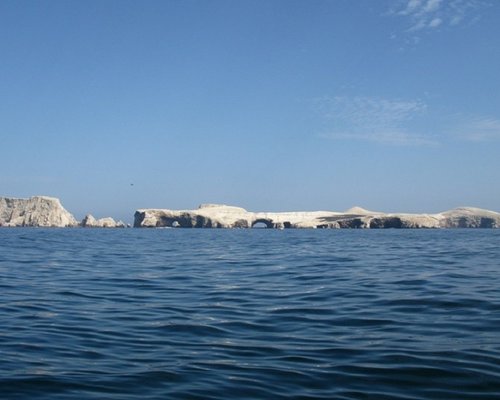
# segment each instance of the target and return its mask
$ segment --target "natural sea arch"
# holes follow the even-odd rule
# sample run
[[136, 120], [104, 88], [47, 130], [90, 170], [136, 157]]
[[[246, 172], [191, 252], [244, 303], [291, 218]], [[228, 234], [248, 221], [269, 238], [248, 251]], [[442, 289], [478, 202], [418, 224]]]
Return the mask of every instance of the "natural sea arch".
[[254, 228], [273, 228], [273, 224], [270, 220], [262, 219], [258, 219], [252, 223], [251, 227]]

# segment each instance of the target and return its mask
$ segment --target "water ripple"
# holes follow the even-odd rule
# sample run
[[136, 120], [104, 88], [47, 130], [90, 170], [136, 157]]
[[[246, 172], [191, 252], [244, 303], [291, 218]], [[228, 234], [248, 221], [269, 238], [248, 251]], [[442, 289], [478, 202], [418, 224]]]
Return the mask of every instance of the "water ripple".
[[224, 399], [229, 398], [252, 399], [495, 399], [500, 398], [500, 232], [487, 230], [399, 231], [341, 231], [161, 230], [1, 229], [0, 236], [0, 391], [2, 399]]

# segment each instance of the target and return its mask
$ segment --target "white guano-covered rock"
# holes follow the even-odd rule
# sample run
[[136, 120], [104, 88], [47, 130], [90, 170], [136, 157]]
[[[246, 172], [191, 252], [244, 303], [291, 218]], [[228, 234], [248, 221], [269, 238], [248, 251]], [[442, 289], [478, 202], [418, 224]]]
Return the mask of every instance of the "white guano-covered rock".
[[134, 221], [134, 227], [173, 227], [196, 228], [249, 228], [258, 223], [263, 223], [266, 227], [279, 229], [292, 228], [349, 228], [353, 229], [362, 228], [379, 229], [400, 228], [500, 228], [500, 214], [496, 212], [474, 208], [464, 207], [436, 214], [415, 214], [374, 212], [358, 207], [354, 207], [342, 213], [329, 211], [297, 212], [250, 212], [242, 208], [224, 205], [210, 204], [203, 204], [195, 210], [141, 209], [136, 211]]
[[109, 217], [97, 219], [90, 214], [87, 214], [84, 218], [80, 224], [80, 226], [87, 228], [122, 228], [126, 227], [125, 223], [121, 221], [116, 222], [113, 218]]
[[71, 227], [79, 225], [73, 216], [61, 204], [59, 199], [45, 196], [36, 196], [26, 199], [0, 197], [0, 226], [21, 227], [25, 226], [30, 227]]

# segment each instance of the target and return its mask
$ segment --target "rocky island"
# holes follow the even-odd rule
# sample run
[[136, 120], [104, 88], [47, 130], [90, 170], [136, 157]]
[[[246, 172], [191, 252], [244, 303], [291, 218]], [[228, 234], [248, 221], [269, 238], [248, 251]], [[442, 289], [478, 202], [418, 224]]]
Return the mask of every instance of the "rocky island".
[[68, 227], [77, 226], [78, 223], [72, 214], [67, 211], [60, 203], [59, 199], [45, 196], [35, 196], [28, 199], [24, 199], [0, 197], [0, 226], [10, 226], [8, 227], [23, 226], [56, 227]]
[[195, 210], [141, 209], [135, 212], [134, 227], [172, 227], [195, 228], [250, 228], [261, 222], [268, 228], [284, 229], [289, 228], [329, 228], [333, 229], [344, 228], [366, 228], [370, 229], [391, 228], [500, 228], [500, 213], [471, 207], [463, 207], [435, 214], [422, 214], [388, 213], [369, 211], [359, 207], [354, 207], [344, 212], [319, 211], [309, 212], [251, 212], [239, 207], [214, 204], [202, 204]]
[[46, 196], [34, 196], [27, 199], [0, 197], [0, 227], [82, 227], [125, 227], [126, 225], [120, 221], [117, 222], [110, 218], [95, 219], [92, 215], [88, 215], [79, 223], [72, 214], [63, 207], [59, 199]]
[[[203, 204], [194, 210], [140, 209], [134, 213], [134, 228], [251, 228], [259, 224], [269, 228], [279, 229], [294, 228], [306, 228], [319, 229], [324, 228], [337, 229], [341, 228], [362, 229], [403, 228], [500, 228], [500, 213], [472, 207], [463, 207], [435, 214], [386, 213], [366, 210], [359, 207], [354, 207], [344, 212], [321, 211], [305, 212], [251, 212], [239, 207], [216, 204]], [[126, 224], [109, 217], [97, 219], [88, 213], [79, 223], [74, 216], [63, 207], [59, 199], [45, 196], [35, 196], [27, 199], [0, 197], [0, 227], [62, 227], [109, 228], [126, 227]]]

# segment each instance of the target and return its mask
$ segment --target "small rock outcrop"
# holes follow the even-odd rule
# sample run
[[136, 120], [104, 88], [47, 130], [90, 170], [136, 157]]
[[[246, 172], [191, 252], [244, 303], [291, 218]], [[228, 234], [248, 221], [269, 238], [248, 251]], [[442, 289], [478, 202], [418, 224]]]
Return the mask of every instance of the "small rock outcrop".
[[85, 218], [81, 221], [80, 226], [86, 228], [122, 228], [127, 227], [125, 223], [121, 221], [116, 222], [113, 218], [109, 217], [97, 219], [90, 214], [89, 214], [84, 217]]
[[141, 209], [136, 211], [134, 218], [134, 227], [172, 227], [195, 228], [250, 228], [259, 223], [263, 224], [268, 228], [284, 229], [289, 228], [328, 228], [333, 229], [344, 228], [348, 229], [431, 228], [500, 228], [500, 213], [469, 207], [464, 207], [436, 214], [418, 214], [386, 213], [369, 211], [356, 206], [343, 213], [327, 211], [303, 212], [280, 212], [276, 213], [258, 212], [250, 212], [242, 208], [224, 205], [210, 204], [203, 204], [195, 210]]
[[0, 226], [17, 227], [71, 227], [79, 225], [73, 216], [61, 204], [59, 199], [45, 196], [36, 196], [26, 199], [0, 197]]

